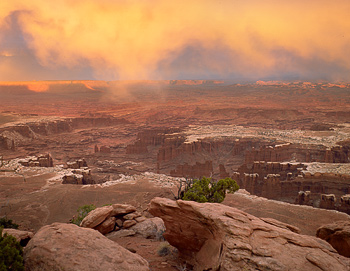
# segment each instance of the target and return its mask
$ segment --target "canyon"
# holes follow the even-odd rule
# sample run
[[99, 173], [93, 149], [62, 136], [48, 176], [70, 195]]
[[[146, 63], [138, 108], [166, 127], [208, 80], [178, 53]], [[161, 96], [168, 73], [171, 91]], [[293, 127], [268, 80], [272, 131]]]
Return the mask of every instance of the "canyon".
[[[7, 216], [19, 223], [23, 230], [37, 231], [43, 226], [56, 222], [68, 222], [75, 215], [77, 207], [87, 204], [94, 204], [99, 207], [105, 204], [132, 204], [142, 213], [146, 212], [150, 201], [155, 197], [174, 198], [179, 180], [207, 177], [217, 179], [231, 177], [253, 197], [284, 202], [299, 214], [316, 210], [324, 211], [311, 226], [303, 225], [304, 234], [315, 235], [316, 229], [326, 222], [320, 217], [332, 217], [334, 211], [343, 220], [350, 220], [350, 173], [350, 84], [309, 83], [305, 82], [261, 82], [241, 84], [225, 81], [191, 80], [169, 80], [165, 81], [72, 81], [0, 82], [0, 216]], [[226, 199], [229, 205], [257, 215], [254, 200], [244, 201], [237, 196], [234, 200]], [[270, 212], [274, 219], [284, 219]], [[293, 225], [293, 220], [284, 221]], [[274, 204], [272, 210], [278, 210]]]

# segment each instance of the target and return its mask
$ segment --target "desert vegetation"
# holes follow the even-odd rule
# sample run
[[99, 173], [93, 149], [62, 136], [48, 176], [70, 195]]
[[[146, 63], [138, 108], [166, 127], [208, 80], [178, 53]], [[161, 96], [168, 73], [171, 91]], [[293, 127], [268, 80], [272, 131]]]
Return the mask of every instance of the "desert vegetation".
[[203, 177], [200, 179], [187, 179], [179, 181], [177, 197], [176, 195], [174, 199], [178, 199], [194, 201], [201, 203], [209, 202], [214, 203], [221, 203], [225, 199], [226, 193], [233, 193], [237, 191], [239, 187], [235, 180], [233, 180], [230, 178], [221, 179], [218, 181], [213, 180], [212, 178]]
[[[3, 229], [4, 228], [0, 227], [0, 270], [3, 271], [20, 271], [24, 270], [23, 257], [23, 251], [22, 247], [18, 241], [16, 241], [15, 237], [12, 236], [7, 234], [8, 233], [3, 234]], [[6, 225], [13, 226], [13, 224], [11, 223], [5, 223]]]
[[96, 206], [93, 204], [89, 204], [91, 205], [86, 205], [80, 206], [77, 210], [77, 214], [72, 218], [71, 223], [75, 224], [79, 226], [82, 221], [88, 214], [90, 212], [95, 209], [96, 209]]

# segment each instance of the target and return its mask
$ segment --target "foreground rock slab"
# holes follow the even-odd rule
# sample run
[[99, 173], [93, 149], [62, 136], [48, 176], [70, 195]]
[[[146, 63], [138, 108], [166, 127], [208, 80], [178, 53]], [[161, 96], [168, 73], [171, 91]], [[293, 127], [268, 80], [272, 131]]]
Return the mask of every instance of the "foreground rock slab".
[[166, 226], [165, 239], [179, 250], [180, 256], [193, 266], [195, 270], [218, 270], [222, 271], [249, 270], [272, 270], [276, 271], [299, 270], [317, 271], [322, 270], [332, 271], [349, 270], [350, 263], [349, 259], [339, 255], [328, 243], [318, 238], [299, 234], [280, 226], [276, 223], [267, 223], [260, 219], [237, 209], [220, 204], [202, 203], [187, 201], [174, 201], [162, 198], [156, 198], [151, 201], [149, 212], [154, 215], [162, 218]]
[[321, 227], [317, 230], [316, 236], [327, 241], [328, 242], [337, 250], [339, 254], [348, 257], [350, 257], [350, 222], [348, 221], [339, 221], [332, 224], [328, 224]]
[[73, 271], [83, 270], [96, 271], [104, 270], [135, 271], [144, 271], [149, 270], [148, 262], [140, 256], [132, 253], [105, 237], [96, 230], [79, 227], [73, 224], [56, 223], [42, 227], [34, 236], [30, 241], [24, 251], [24, 255], [25, 267], [27, 271], [54, 271], [58, 270]]

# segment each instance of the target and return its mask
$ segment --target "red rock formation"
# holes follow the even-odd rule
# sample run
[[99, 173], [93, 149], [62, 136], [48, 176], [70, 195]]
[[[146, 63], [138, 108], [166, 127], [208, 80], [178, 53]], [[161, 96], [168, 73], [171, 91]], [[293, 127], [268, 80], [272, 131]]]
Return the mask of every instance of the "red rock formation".
[[127, 154], [139, 154], [146, 153], [148, 152], [147, 147], [150, 146], [158, 146], [164, 143], [164, 141], [167, 135], [165, 134], [171, 134], [178, 130], [176, 129], [156, 129], [152, 130], [145, 130], [143, 131], [138, 133], [136, 141], [134, 143], [127, 146], [126, 151]]
[[325, 270], [333, 271], [344, 270], [349, 270], [349, 259], [341, 256], [326, 242], [314, 237], [298, 234], [289, 230], [285, 224], [277, 223], [270, 220], [264, 221], [237, 209], [220, 204], [206, 203], [198, 203], [190, 201], [173, 201], [168, 199], [156, 198], [151, 201], [149, 212], [163, 219], [166, 227], [164, 236], [167, 241], [178, 249], [181, 256], [197, 270], [219, 270], [223, 271], [248, 270], [308, 270], [312, 271]]
[[338, 208], [338, 210], [346, 213], [350, 214], [350, 194], [346, 194], [346, 195], [341, 196], [341, 204]]
[[87, 162], [86, 163], [85, 159], [81, 159], [71, 162], [67, 162], [66, 165], [67, 163], [67, 168], [76, 169], [87, 167], [88, 167]]
[[289, 199], [288, 202], [295, 202], [295, 198], [300, 191], [311, 191], [309, 204], [314, 201], [315, 205], [320, 199], [322, 194], [335, 194], [335, 196], [339, 198], [345, 194], [343, 193], [350, 193], [350, 188], [348, 184], [350, 180], [350, 175], [329, 173], [312, 173], [301, 171], [306, 169], [305, 165], [301, 163], [275, 162], [256, 161], [252, 164], [245, 164], [240, 167], [237, 172], [232, 175], [232, 178], [236, 180], [240, 187], [245, 189], [253, 194], [271, 199], [284, 200]]
[[317, 230], [316, 236], [328, 242], [329, 243], [337, 250], [339, 254], [344, 256], [346, 257], [350, 257], [350, 222], [348, 221], [339, 221], [332, 224], [325, 225], [321, 227]]
[[310, 199], [311, 192], [309, 191], [299, 191], [298, 196], [296, 200], [296, 204], [303, 205], [312, 205], [312, 203]]
[[323, 194], [321, 195], [320, 208], [327, 209], [335, 209], [336, 200], [336, 196], [333, 194]]
[[139, 235], [145, 238], [160, 238], [165, 229], [163, 221], [159, 218], [153, 218], [149, 219], [142, 216], [140, 212], [137, 212], [134, 206], [122, 204], [114, 204], [111, 206], [106, 206], [97, 208], [89, 213], [83, 220], [80, 226], [89, 228], [93, 228], [110, 238], [119, 236], [127, 229], [129, 230], [128, 235]]
[[53, 167], [53, 160], [49, 153], [45, 155], [40, 155], [37, 157], [31, 157], [23, 159], [21, 159], [18, 161], [21, 165], [25, 166], [34, 167]]
[[24, 260], [26, 270], [36, 271], [69, 270], [86, 270], [95, 271], [106, 270], [135, 271], [144, 271], [149, 270], [147, 261], [140, 256], [129, 251], [105, 237], [96, 230], [79, 227], [73, 224], [55, 223], [43, 227], [38, 231], [30, 241], [24, 250]]

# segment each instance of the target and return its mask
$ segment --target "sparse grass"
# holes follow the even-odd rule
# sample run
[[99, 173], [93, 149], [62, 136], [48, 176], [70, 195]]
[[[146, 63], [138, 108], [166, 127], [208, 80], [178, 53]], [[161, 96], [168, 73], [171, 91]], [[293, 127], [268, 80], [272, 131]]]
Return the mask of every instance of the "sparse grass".
[[87, 216], [89, 212], [97, 208], [96, 207], [94, 204], [89, 204], [91, 205], [84, 205], [78, 208], [77, 213], [78, 211], [78, 215], [73, 217], [73, 220], [72, 218], [71, 223], [75, 224], [79, 226], [83, 219]]
[[160, 256], [166, 256], [172, 253], [172, 246], [167, 242], [164, 242], [160, 243], [160, 244], [158, 248], [157, 253]]

